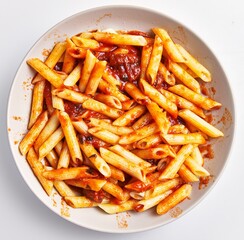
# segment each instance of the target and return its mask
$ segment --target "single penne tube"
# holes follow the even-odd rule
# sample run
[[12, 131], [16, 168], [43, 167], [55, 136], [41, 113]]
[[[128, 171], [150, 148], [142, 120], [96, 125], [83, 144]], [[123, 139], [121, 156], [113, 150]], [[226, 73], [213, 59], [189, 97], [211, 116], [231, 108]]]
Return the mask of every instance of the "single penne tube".
[[120, 155], [121, 156], [134, 163], [138, 165], [139, 167], [146, 168], [151, 166], [151, 164], [139, 157], [135, 154], [132, 152], [127, 150], [121, 146], [119, 145], [115, 145], [109, 148], [109, 149], [115, 153]]
[[179, 44], [176, 44], [177, 49], [179, 50], [181, 54], [184, 58], [185, 60], [185, 64], [200, 78], [204, 81], [206, 82], [210, 82], [211, 80], [211, 75], [209, 71], [193, 57], [190, 53], [186, 51], [186, 49]]
[[26, 158], [31, 168], [37, 179], [38, 179], [46, 193], [50, 196], [52, 192], [53, 186], [53, 182], [49, 180], [48, 180], [42, 176], [42, 174], [45, 170], [43, 165], [42, 164], [38, 159], [37, 155], [35, 152], [34, 148], [31, 147], [28, 152]]
[[30, 129], [36, 121], [39, 116], [42, 112], [43, 110], [44, 94], [45, 84], [45, 80], [43, 80], [36, 83], [35, 84], [33, 90], [31, 106], [30, 119], [29, 117], [28, 129]]
[[140, 78], [141, 78], [145, 79], [146, 77], [146, 72], [150, 58], [152, 50], [152, 45], [150, 44], [146, 44], [148, 45], [143, 46], [142, 50], [141, 59], [141, 69]]
[[162, 139], [168, 144], [171, 145], [176, 145], [193, 144], [204, 144], [206, 141], [202, 134], [198, 132], [194, 133], [180, 134], [161, 134]]
[[138, 88], [135, 84], [128, 82], [127, 82], [124, 87], [124, 90], [139, 104], [144, 105], [150, 102], [151, 102], [148, 96], [145, 96]]
[[72, 123], [76, 131], [82, 134], [87, 134], [88, 132], [88, 127], [86, 123], [81, 119], [77, 119], [77, 121], [72, 121]]
[[154, 42], [152, 50], [146, 72], [146, 76], [151, 85], [153, 85], [155, 84], [158, 71], [162, 56], [163, 50], [163, 42], [159, 36], [157, 35], [155, 35]]
[[29, 65], [35, 70], [42, 76], [47, 80], [54, 86], [57, 88], [60, 88], [63, 84], [63, 79], [54, 71], [50, 68], [43, 62], [39, 59], [37, 58], [33, 58], [28, 60], [27, 61], [28, 65]]
[[42, 144], [39, 148], [38, 153], [39, 151], [39, 159], [40, 159], [46, 156], [59, 142], [63, 139], [64, 135], [63, 131], [61, 127], [60, 127], [54, 131]]
[[170, 60], [168, 60], [168, 67], [170, 71], [174, 74], [177, 79], [179, 79], [182, 83], [193, 91], [200, 94], [201, 92], [200, 86], [199, 82], [195, 79], [182, 68], [176, 63]]
[[133, 99], [129, 99], [131, 100], [127, 100], [123, 102], [121, 102], [122, 106], [122, 110], [126, 111], [131, 109], [137, 105], [136, 101]]
[[184, 164], [192, 171], [193, 175], [194, 174], [198, 177], [203, 177], [210, 176], [210, 174], [204, 167], [199, 164], [190, 156], [185, 160]]
[[186, 158], [190, 155], [194, 147], [194, 145], [192, 144], [185, 144], [187, 145], [183, 145], [179, 151], [178, 150], [177, 154], [174, 159], [173, 159], [168, 163], [166, 167], [160, 175], [159, 178], [159, 180], [167, 179], [171, 179], [174, 178], [181, 166], [184, 162]]
[[162, 139], [160, 133], [157, 133], [153, 134], [147, 137], [142, 139], [135, 143], [135, 147], [139, 149], [146, 149], [154, 147], [156, 145], [157, 145], [162, 142]]
[[64, 56], [62, 70], [64, 72], [67, 74], [68, 74], [73, 70], [76, 63], [76, 59], [70, 54], [69, 49], [72, 49], [70, 48], [75, 47], [75, 44], [70, 40], [72, 39], [68, 38], [66, 40], [66, 50], [64, 54]]
[[104, 185], [105, 183], [106, 185], [107, 180], [103, 179], [93, 178], [85, 178], [83, 179], [74, 179], [66, 180], [65, 182], [66, 184], [80, 188], [87, 189], [94, 191], [100, 191]]
[[145, 192], [145, 196], [144, 197], [145, 199], [152, 198], [156, 196], [160, 195], [170, 190], [175, 188], [181, 184], [182, 184], [182, 180], [178, 177], [179, 178], [176, 178], [161, 182], [161, 181], [154, 185], [153, 188], [150, 189]]
[[58, 163], [57, 168], [58, 169], [63, 168], [67, 168], [69, 167], [70, 159], [70, 155], [69, 150], [67, 144], [67, 143], [68, 142], [64, 141], [62, 147], [61, 153], [60, 154]]
[[116, 119], [112, 124], [116, 126], [126, 126], [135, 120], [135, 119], [139, 117], [146, 112], [146, 107], [142, 105], [138, 105], [136, 106], [128, 111], [127, 111]]
[[144, 192], [152, 188], [156, 181], [156, 183], [158, 182], [158, 178], [160, 174], [159, 172], [155, 172], [153, 173], [149, 173], [146, 177], [146, 181], [144, 182], [141, 181], [136, 179], [132, 179], [130, 182], [125, 185], [125, 189], [128, 189], [129, 191]]
[[119, 109], [122, 109], [122, 105], [119, 99], [113, 96], [99, 93], [97, 93], [94, 98], [98, 101], [99, 101], [111, 107]]
[[103, 74], [103, 76], [102, 76], [104, 80], [108, 82], [110, 84], [116, 86], [121, 86], [121, 81], [116, 78], [111, 74], [113, 73], [110, 73], [108, 69], [106, 69]]
[[98, 205], [97, 203], [84, 196], [66, 196], [68, 197], [64, 197], [65, 202], [70, 206], [74, 208], [87, 208], [94, 207]]
[[34, 146], [35, 151], [38, 151], [39, 148], [54, 131], [59, 127], [60, 123], [57, 115], [57, 111], [54, 111], [48, 120], [45, 126], [35, 141]]
[[142, 36], [136, 35], [122, 34], [102, 32], [95, 32], [94, 31], [93, 36], [97, 41], [109, 44], [122, 45], [128, 45], [141, 46], [145, 46], [147, 43], [146, 39]]
[[55, 188], [62, 197], [74, 197], [78, 195], [63, 181], [60, 181], [56, 180], [53, 183]]
[[198, 78], [198, 76], [184, 63], [178, 63], [186, 72], [187, 70], [188, 75], [189, 74], [194, 78]]
[[117, 154], [109, 150], [104, 148], [100, 148], [100, 153], [103, 159], [108, 163], [123, 171], [136, 178], [142, 181], [145, 181], [145, 175], [142, 169], [138, 166], [132, 162], [125, 158], [124, 158]]
[[[53, 69], [58, 62], [65, 51], [66, 49], [66, 42], [58, 42], [54, 47], [50, 53], [45, 61], [45, 63], [49, 68]], [[44, 78], [39, 74], [38, 74], [33, 78], [32, 83], [33, 84], [40, 81], [44, 80]]]
[[69, 55], [74, 59], [77, 60], [77, 59], [81, 60], [79, 59], [84, 59], [86, 56], [87, 49], [85, 48], [78, 47], [74, 45], [75, 46], [72, 46], [68, 48], [66, 49], [68, 50], [66, 50]]
[[60, 140], [55, 146], [54, 148], [58, 155], [60, 155], [62, 150], [63, 142], [63, 140]]
[[147, 210], [157, 205], [164, 199], [172, 193], [172, 191], [170, 190], [167, 191], [161, 194], [154, 197], [153, 197], [146, 199], [141, 200], [137, 202], [134, 206], [134, 210], [138, 212], [142, 212]]
[[124, 102], [130, 100], [130, 98], [124, 94], [120, 92], [118, 88], [114, 85], [109, 84], [109, 82], [108, 82], [103, 79], [101, 79], [99, 83], [98, 88], [102, 93], [114, 96], [120, 100], [122, 102]]
[[175, 85], [175, 77], [166, 67], [162, 62], [160, 62], [158, 70], [158, 73], [162, 75], [165, 82], [170, 85], [173, 86], [171, 85]]
[[105, 142], [112, 144], [114, 144], [118, 143], [118, 142], [120, 138], [119, 136], [107, 130], [103, 129], [102, 129], [99, 127], [95, 127], [88, 129], [88, 132], [92, 135], [104, 141]]
[[51, 180], [61, 180], [76, 179], [92, 177], [94, 177], [96, 176], [89, 173], [90, 169], [89, 168], [85, 166], [86, 167], [79, 167], [67, 168], [55, 169], [47, 171], [47, 170], [42, 173], [42, 174], [46, 179]]
[[119, 144], [130, 144], [140, 140], [151, 135], [160, 131], [156, 123], [151, 123], [129, 134], [121, 136], [119, 142]]
[[176, 125], [172, 125], [169, 129], [168, 133], [171, 134], [188, 134], [189, 132], [189, 131], [186, 127], [185, 125], [181, 124], [174, 124]]
[[97, 170], [104, 176], [106, 177], [110, 177], [111, 176], [111, 172], [110, 168], [105, 160], [104, 160], [93, 146], [94, 145], [88, 144], [90, 143], [82, 142], [84, 143], [80, 143], [80, 147], [84, 153], [89, 159]]
[[86, 94], [94, 96], [97, 90], [98, 86], [103, 74], [106, 67], [107, 63], [106, 61], [100, 61], [96, 62], [94, 67], [92, 71], [86, 87], [85, 92]]
[[224, 133], [212, 125], [208, 123], [208, 122], [201, 118], [190, 110], [185, 109], [179, 111], [179, 115], [182, 119], [191, 124], [204, 133], [213, 138], [220, 137], [224, 136]]
[[100, 102], [93, 99], [87, 99], [89, 100], [84, 101], [82, 105], [83, 108], [95, 111], [103, 114], [113, 119], [116, 119], [122, 115], [123, 111], [122, 111], [118, 109], [112, 108], [103, 103]]
[[178, 172], [179, 176], [182, 178], [185, 183], [187, 183], [198, 182], [199, 180], [199, 179], [188, 167], [187, 168], [185, 164], [182, 164]]
[[82, 93], [85, 92], [86, 87], [92, 71], [94, 67], [97, 60], [97, 59], [90, 50], [87, 50], [86, 55], [86, 57], [84, 61], [83, 66], [81, 73], [81, 75], [79, 83], [79, 88]]
[[[59, 97], [52, 94], [52, 104], [53, 108], [61, 111], [65, 111], [64, 104], [64, 103], [63, 99]], [[53, 86], [51, 86], [51, 92], [56, 88]]]
[[185, 86], [181, 84], [178, 84], [173, 86], [168, 89], [169, 91], [174, 93], [180, 96], [201, 107], [206, 110], [210, 110], [214, 108], [218, 108], [221, 107], [221, 103], [215, 101], [207, 97], [197, 93], [193, 91]]
[[48, 120], [48, 115], [47, 110], [40, 115], [34, 124], [21, 141], [19, 145], [19, 149], [21, 154], [23, 155], [27, 155], [26, 154], [33, 145], [35, 141], [45, 126]]
[[139, 84], [141, 89], [143, 93], [149, 97], [149, 98], [155, 102], [161, 107], [168, 112], [174, 117], [177, 117], [178, 113], [177, 107], [174, 103], [169, 100], [156, 89], [143, 79], [140, 79], [140, 83]]
[[157, 146], [157, 147], [145, 149], [138, 149], [132, 150], [132, 154], [133, 153], [137, 156], [143, 159], [154, 159], [158, 160], [169, 156], [171, 157], [175, 157], [175, 152], [172, 147], [167, 144], [161, 144]]
[[98, 126], [103, 129], [108, 130], [108, 131], [120, 136], [121, 135], [129, 134], [130, 133], [134, 131], [131, 127], [127, 127], [115, 126], [111, 124], [112, 123], [106, 121], [102, 119], [90, 118], [90, 122], [89, 124], [94, 127], [97, 126]]
[[158, 104], [152, 101], [152, 102], [147, 104], [146, 106], [149, 112], [154, 120], [158, 126], [161, 132], [166, 134], [168, 131], [170, 127], [170, 122], [167, 117], [166, 114], [166, 112], [162, 112], [164, 111], [158, 106]]
[[52, 150], [45, 156], [47, 157], [45, 157], [51, 166], [52, 167], [56, 169], [57, 167], [58, 162], [59, 158], [57, 154], [54, 150]]
[[203, 158], [198, 146], [196, 146], [193, 150], [190, 156], [192, 157], [197, 164], [203, 166], [204, 162]]
[[84, 94], [70, 89], [65, 88], [62, 88], [58, 89], [54, 89], [52, 92], [52, 94], [61, 98], [67, 100], [77, 103], [81, 103], [85, 102], [85, 101], [90, 98], [88, 96]]
[[123, 190], [120, 186], [109, 181], [107, 181], [102, 188], [104, 191], [110, 194], [119, 200], [123, 200], [124, 198]]
[[74, 42], [75, 45], [79, 47], [86, 48], [93, 50], [95, 50], [100, 46], [99, 42], [93, 39], [90, 39], [84, 38], [80, 36], [74, 36], [70, 39]]
[[183, 56], [181, 54], [166, 30], [161, 28], [152, 28], [153, 32], [161, 38], [163, 42], [163, 46], [169, 56], [173, 61], [178, 62], [185, 62], [185, 60]]
[[132, 126], [133, 129], [136, 130], [143, 127], [147, 125], [153, 121], [153, 119], [150, 113], [148, 111], [147, 113], [140, 117]]
[[79, 63], [66, 78], [64, 81], [64, 85], [67, 86], [73, 86], [77, 83], [80, 78], [81, 73], [82, 65], [83, 64]]
[[158, 204], [156, 210], [158, 212], [156, 213], [161, 215], [164, 214], [181, 202], [185, 199], [189, 197], [191, 195], [192, 187], [192, 186], [188, 184], [184, 184], [179, 188], [163, 200]]
[[159, 91], [167, 98], [171, 101], [177, 105], [177, 107], [181, 108], [182, 109], [188, 109], [192, 111], [201, 117], [204, 118], [206, 117], [202, 109], [203, 108], [201, 108], [197, 106], [193, 103], [191, 101], [187, 100], [186, 99], [175, 94], [162, 88]]
[[133, 210], [134, 205], [136, 202], [136, 200], [132, 199], [131, 199], [127, 201], [122, 203], [122, 204], [105, 203], [98, 204], [98, 207], [105, 211], [106, 213], [111, 214], [116, 214], [122, 212]]
[[82, 159], [82, 154], [80, 149], [79, 144], [74, 127], [73, 126], [71, 120], [69, 116], [66, 112], [59, 112], [59, 120], [65, 137], [68, 147], [73, 163], [78, 164], [78, 162], [82, 162], [83, 158]]
[[125, 180], [125, 175], [123, 171], [117, 168], [110, 164], [108, 164], [110, 168], [111, 172], [111, 178], [114, 179], [118, 180], [119, 181], [124, 182]]

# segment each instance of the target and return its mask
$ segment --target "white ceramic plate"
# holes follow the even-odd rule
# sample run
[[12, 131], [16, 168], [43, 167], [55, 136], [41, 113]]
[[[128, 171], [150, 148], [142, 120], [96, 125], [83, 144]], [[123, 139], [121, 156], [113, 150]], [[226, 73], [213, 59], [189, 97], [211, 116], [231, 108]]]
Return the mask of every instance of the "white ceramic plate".
[[[54, 212], [68, 220], [83, 227], [104, 232], [120, 233], [137, 232], [150, 229], [161, 226], [174, 220], [176, 215], [181, 216], [187, 212], [199, 203], [213, 187], [219, 178], [225, 166], [230, 150], [233, 138], [234, 130], [234, 108], [232, 96], [229, 84], [226, 76], [219, 62], [207, 45], [186, 27], [174, 20], [162, 14], [150, 10], [137, 7], [121, 6], [105, 6], [107, 7], [97, 8], [82, 12], [68, 18], [59, 23], [43, 35], [30, 50], [24, 59], [17, 73], [13, 83], [9, 98], [8, 113], [8, 124], [9, 140], [14, 159], [20, 172], [28, 185], [37, 197]], [[54, 43], [63, 40], [68, 36], [87, 30], [112, 28], [116, 30], [134, 30], [149, 31], [154, 26], [166, 28], [175, 41], [181, 43], [195, 56], [212, 72], [213, 80], [209, 85], [209, 88], [213, 87], [216, 91], [214, 98], [223, 104], [222, 109], [214, 114], [214, 118], [218, 128], [224, 132], [225, 137], [214, 141], [213, 147], [214, 155], [214, 159], [210, 161], [206, 161], [206, 167], [211, 173], [213, 177], [206, 188], [199, 190], [199, 184], [193, 185], [194, 189], [190, 200], [187, 200], [180, 204], [179, 207], [162, 216], [157, 216], [154, 210], [150, 210], [143, 213], [135, 213], [133, 212], [109, 215], [96, 208], [86, 209], [73, 209], [62, 203], [58, 194], [54, 194], [50, 197], [48, 197], [33, 174], [24, 157], [20, 155], [18, 148], [18, 144], [26, 130], [30, 108], [31, 98], [31, 79], [34, 73], [26, 64], [26, 60], [32, 57], [38, 57], [44, 59], [42, 54], [45, 49], [51, 49]], [[182, 211], [180, 215], [178, 213]]]

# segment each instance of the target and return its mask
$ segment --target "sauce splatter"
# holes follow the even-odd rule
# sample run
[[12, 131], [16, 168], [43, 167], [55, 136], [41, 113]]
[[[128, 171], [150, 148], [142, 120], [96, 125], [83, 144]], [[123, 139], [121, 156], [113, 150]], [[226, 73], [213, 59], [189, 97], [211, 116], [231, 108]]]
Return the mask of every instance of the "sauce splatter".
[[47, 49], [43, 49], [42, 54], [45, 58], [46, 57], [49, 56], [50, 52], [51, 51]]
[[213, 177], [214, 176], [209, 175], [211, 176], [201, 177], [200, 176], [199, 188], [198, 186], [199, 190], [203, 189], [207, 187], [211, 179], [212, 181]]
[[68, 206], [64, 200], [62, 198], [61, 200], [61, 207], [60, 212], [61, 216], [66, 217], [70, 217], [69, 207]]
[[23, 119], [19, 116], [13, 116], [13, 119], [17, 121], [21, 121]]
[[127, 212], [123, 213], [117, 213], [116, 216], [116, 220], [119, 228], [127, 228], [128, 226], [127, 218], [131, 217], [129, 213]]
[[214, 152], [211, 144], [206, 144], [208, 145], [199, 145], [199, 149], [202, 154], [202, 155], [204, 158], [213, 159], [214, 157]]
[[183, 210], [179, 207], [178, 206], [176, 207], [172, 209], [171, 209], [169, 213], [172, 218], [176, 218], [180, 216], [182, 214]]
[[96, 20], [96, 23], [100, 23], [103, 19], [107, 17], [111, 18], [112, 16], [112, 14], [110, 13], [106, 13], [108, 14], [105, 14]]

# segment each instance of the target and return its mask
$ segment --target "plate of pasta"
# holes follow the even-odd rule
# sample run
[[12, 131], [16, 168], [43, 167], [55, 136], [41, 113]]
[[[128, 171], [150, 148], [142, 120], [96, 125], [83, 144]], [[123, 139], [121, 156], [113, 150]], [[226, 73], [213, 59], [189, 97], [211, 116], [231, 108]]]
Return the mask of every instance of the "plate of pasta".
[[205, 43], [184, 25], [161, 13], [142, 8], [129, 6], [107, 6], [81, 12], [60, 22], [43, 35], [28, 52], [17, 72], [10, 92], [8, 108], [8, 134], [13, 157], [21, 174], [29, 187], [40, 200], [55, 213], [71, 222], [89, 229], [105, 232], [118, 233], [139, 232], [161, 226], [174, 220], [188, 212], [202, 200], [213, 187], [219, 178], [226, 164], [234, 135], [234, 105], [228, 80], [217, 58]]

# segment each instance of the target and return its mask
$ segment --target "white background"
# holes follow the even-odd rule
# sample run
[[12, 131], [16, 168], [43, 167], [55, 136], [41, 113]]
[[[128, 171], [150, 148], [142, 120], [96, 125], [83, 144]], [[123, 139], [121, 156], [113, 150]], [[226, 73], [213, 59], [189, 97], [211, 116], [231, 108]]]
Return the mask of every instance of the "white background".
[[[1, 0], [0, 5], [0, 97], [0, 185], [0, 239], [32, 239], [36, 240], [43, 239], [61, 240], [74, 239], [125, 239], [129, 240], [134, 239], [189, 239], [225, 239], [243, 239], [244, 215], [244, 195], [243, 174], [244, 170], [243, 143], [244, 126], [241, 120], [244, 115], [243, 103], [244, 99], [244, 81], [243, 77], [244, 61], [244, 7], [241, 0], [214, 0], [195, 1], [191, 0], [169, 0], [153, 1], [125, 0], [121, 1], [105, 0], [101, 1], [87, 0], [44, 0], [40, 1], [28, 0]], [[227, 167], [218, 183], [203, 201], [188, 214], [168, 225], [152, 230], [140, 233], [126, 234], [109, 234], [92, 231], [82, 228], [62, 219], [41, 203], [30, 190], [21, 177], [13, 160], [8, 143], [6, 125], [6, 114], [8, 95], [15, 73], [24, 56], [37, 39], [56, 23], [63, 19], [80, 11], [94, 7], [112, 4], [123, 4], [143, 6], [160, 11], [180, 21], [191, 29], [207, 43], [217, 56], [226, 72], [233, 92], [236, 110], [236, 131], [235, 140]]]

